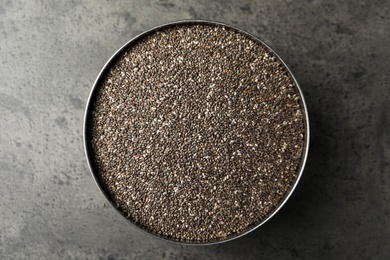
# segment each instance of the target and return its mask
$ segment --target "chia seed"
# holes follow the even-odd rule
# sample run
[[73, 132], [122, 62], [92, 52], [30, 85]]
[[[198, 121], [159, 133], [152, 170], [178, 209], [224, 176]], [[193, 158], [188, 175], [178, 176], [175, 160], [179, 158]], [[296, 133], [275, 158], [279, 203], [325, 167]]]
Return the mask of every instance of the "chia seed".
[[298, 174], [297, 170], [302, 160], [304, 145], [304, 113], [298, 88], [288, 71], [276, 55], [267, 47], [245, 34], [220, 25], [188, 24], [163, 28], [145, 36], [126, 49], [107, 71], [98, 87], [92, 106], [92, 114], [90, 123], [91, 145], [99, 181], [112, 202], [130, 221], [156, 235], [176, 241], [191, 243], [204, 243], [220, 241], [244, 232], [268, 217], [286, 196], [294, 184]]

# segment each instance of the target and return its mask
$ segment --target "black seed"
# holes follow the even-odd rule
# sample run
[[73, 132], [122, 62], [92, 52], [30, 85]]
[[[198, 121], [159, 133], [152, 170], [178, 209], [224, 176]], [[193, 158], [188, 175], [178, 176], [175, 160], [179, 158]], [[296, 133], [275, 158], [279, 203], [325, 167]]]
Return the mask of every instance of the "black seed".
[[174, 240], [184, 242], [212, 242], [222, 240], [245, 231], [264, 220], [279, 204], [290, 190], [296, 179], [303, 152], [304, 120], [299, 92], [289, 73], [281, 62], [267, 47], [237, 31], [219, 26], [194, 24], [173, 26], [153, 33], [128, 48], [106, 74], [93, 104], [92, 125], [92, 147], [101, 183], [119, 209], [133, 222], [153, 233]]

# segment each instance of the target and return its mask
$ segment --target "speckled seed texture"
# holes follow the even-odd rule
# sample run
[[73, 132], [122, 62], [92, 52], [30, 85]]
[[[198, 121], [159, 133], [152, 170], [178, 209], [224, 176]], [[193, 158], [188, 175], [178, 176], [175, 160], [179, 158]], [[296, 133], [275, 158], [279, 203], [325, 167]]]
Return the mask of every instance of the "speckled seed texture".
[[296, 180], [304, 149], [304, 112], [299, 92], [291, 76], [280, 60], [265, 46], [243, 33], [219, 25], [187, 24], [166, 27], [149, 34], [128, 47], [112, 65], [97, 88], [95, 97], [92, 102], [91, 133], [91, 144], [97, 178], [107, 195], [124, 215], [135, 224], [158, 236], [185, 243], [207, 243], [225, 240], [248, 230], [269, 216], [280, 204], [290, 191]]

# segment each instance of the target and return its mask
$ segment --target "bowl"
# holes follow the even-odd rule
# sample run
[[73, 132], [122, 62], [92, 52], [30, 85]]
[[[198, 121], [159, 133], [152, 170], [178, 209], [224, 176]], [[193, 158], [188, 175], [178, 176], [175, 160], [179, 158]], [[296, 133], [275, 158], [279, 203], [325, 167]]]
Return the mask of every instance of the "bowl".
[[[113, 54], [113, 55], [104, 66], [100, 72], [92, 88], [86, 106], [83, 128], [84, 148], [89, 168], [97, 185], [110, 204], [124, 217], [134, 226], [156, 237], [173, 242], [181, 243], [181, 244], [190, 244], [190, 245], [210, 245], [211, 244], [223, 243], [242, 236], [258, 228], [271, 218], [280, 210], [281, 207], [285, 204], [296, 187], [302, 174], [308, 154], [308, 147], [309, 147], [309, 118], [308, 118], [307, 108], [304, 100], [303, 94], [296, 80], [287, 66], [282, 60], [270, 47], [256, 37], [243, 30], [232, 26], [213, 21], [204, 21], [204, 20], [185, 20], [185, 21], [172, 22], [167, 24], [161, 25], [142, 33], [125, 44], [123, 47]], [[101, 154], [106, 154], [105, 150], [116, 149], [115, 142], [116, 136], [110, 142], [112, 142], [114, 148], [110, 148], [111, 146], [104, 146], [104, 148], [99, 148], [98, 138], [106, 138], [105, 134], [108, 130], [107, 129], [112, 129], [112, 126], [116, 124], [114, 123], [106, 127], [104, 124], [97, 126], [98, 123], [95, 122], [101, 122], [96, 118], [99, 118], [104, 121], [104, 117], [107, 117], [107, 120], [111, 122], [115, 122], [116, 111], [121, 111], [121, 103], [118, 101], [117, 108], [113, 108], [111, 103], [109, 112], [106, 113], [99, 114], [98, 111], [106, 111], [106, 110], [99, 110], [96, 107], [99, 107], [98, 103], [105, 98], [100, 97], [106, 95], [107, 100], [108, 98], [115, 99], [110, 96], [107, 91], [111, 91], [109, 88], [106, 92], [102, 91], [103, 87], [110, 83], [106, 83], [111, 80], [110, 77], [115, 77], [111, 71], [114, 71], [114, 68], [120, 66], [118, 65], [120, 61], [126, 58], [129, 64], [136, 61], [129, 60], [132, 56], [130, 54], [148, 39], [151, 39], [158, 33], [160, 36], [166, 32], [180, 30], [176, 28], [184, 28], [188, 30], [187, 33], [192, 34], [198, 30], [200, 30], [195, 28], [207, 28], [210, 29], [208, 34], [195, 36], [204, 41], [209, 41], [212, 38], [214, 42], [219, 38], [211, 35], [214, 28], [217, 34], [223, 31], [227, 31], [233, 35], [228, 39], [247, 39], [248, 44], [257, 44], [259, 49], [261, 47], [264, 51], [261, 55], [257, 55], [259, 59], [260, 57], [269, 59], [270, 55], [272, 59], [263, 64], [264, 66], [261, 67], [267, 70], [268, 63], [276, 68], [280, 68], [283, 72], [278, 72], [278, 73], [284, 73], [283, 76], [288, 79], [287, 83], [281, 83], [276, 80], [272, 80], [268, 82], [273, 82], [267, 85], [267, 77], [271, 77], [265, 72], [261, 79], [257, 81], [254, 78], [249, 83], [245, 81], [245, 78], [242, 79], [243, 84], [247, 84], [258, 88], [257, 89], [265, 88], [263, 90], [251, 90], [254, 94], [253, 98], [258, 97], [261, 98], [261, 94], [258, 93], [267, 93], [267, 88], [273, 88], [274, 86], [284, 90], [287, 87], [292, 91], [296, 104], [298, 104], [297, 113], [301, 113], [297, 125], [302, 127], [300, 136], [296, 136], [299, 140], [295, 142], [301, 142], [299, 149], [291, 148], [293, 151], [291, 154], [284, 153], [282, 146], [278, 146], [282, 139], [288, 136], [291, 130], [281, 130], [279, 135], [272, 133], [273, 130], [276, 134], [277, 128], [288, 129], [288, 127], [285, 127], [283, 125], [285, 121], [283, 121], [283, 124], [264, 127], [257, 131], [271, 132], [270, 136], [274, 136], [274, 143], [269, 145], [264, 146], [265, 142], [260, 140], [259, 143], [263, 144], [264, 147], [258, 147], [252, 149], [261, 153], [261, 151], [268, 151], [268, 154], [273, 154], [273, 161], [271, 163], [261, 161], [253, 163], [260, 167], [255, 168], [258, 169], [253, 172], [253, 167], [247, 171], [236, 171], [236, 164], [247, 163], [248, 161], [256, 161], [258, 159], [256, 157], [246, 161], [244, 160], [234, 159], [234, 156], [241, 156], [241, 152], [229, 152], [230, 157], [224, 161], [225, 164], [232, 164], [231, 168], [233, 173], [226, 173], [231, 175], [227, 175], [218, 181], [221, 183], [225, 181], [226, 176], [234, 176], [235, 182], [224, 185], [215, 185], [213, 187], [210, 187], [211, 191], [202, 193], [202, 188], [209, 187], [205, 184], [206, 181], [208, 182], [216, 178], [213, 177], [213, 172], [209, 170], [203, 172], [198, 168], [196, 172], [201, 175], [208, 174], [208, 177], [202, 179], [202, 182], [192, 175], [192, 181], [186, 189], [196, 190], [199, 189], [199, 194], [194, 196], [203, 196], [204, 194], [209, 194], [202, 200], [207, 204], [205, 211], [210, 208], [213, 213], [208, 215], [204, 211], [203, 213], [197, 213], [203, 210], [202, 207], [185, 209], [187, 211], [181, 215], [175, 213], [179, 209], [175, 204], [170, 203], [171, 211], [169, 207], [167, 212], [171, 215], [171, 220], [163, 214], [156, 211], [148, 215], [144, 211], [143, 215], [136, 215], [135, 213], [133, 216], [131, 211], [140, 212], [147, 209], [143, 209], [150, 204], [161, 210], [166, 208], [161, 208], [158, 207], [165, 203], [168, 204], [168, 202], [164, 201], [164, 198], [176, 199], [180, 195], [175, 196], [175, 193], [178, 192], [178, 187], [174, 187], [167, 182], [167, 179], [161, 179], [164, 174], [173, 178], [169, 171], [164, 165], [171, 162], [168, 159], [166, 161], [160, 159], [161, 165], [153, 165], [161, 169], [162, 174], [142, 179], [142, 181], [133, 184], [129, 179], [134, 178], [131, 175], [141, 174], [138, 172], [131, 173], [131, 169], [129, 170], [126, 163], [124, 167], [121, 163], [115, 164], [114, 162], [109, 168], [106, 161], [99, 161]], [[212, 207], [210, 205], [214, 205], [214, 207], [218, 207], [218, 205], [230, 205], [230, 197], [235, 198], [241, 202], [243, 201], [252, 201], [250, 199], [245, 199], [245, 196], [249, 197], [248, 192], [251, 190], [250, 188], [244, 189], [243, 188], [246, 185], [255, 185], [252, 182], [255, 181], [257, 183], [268, 180], [275, 177], [275, 182], [272, 185], [264, 186], [264, 190], [269, 190], [282, 182], [276, 182], [276, 179], [280, 179], [280, 171], [276, 172], [272, 172], [272, 168], [280, 169], [276, 165], [279, 165], [279, 162], [276, 162], [276, 158], [280, 157], [280, 164], [284, 163], [283, 160], [286, 161], [291, 160], [295, 165], [293, 170], [288, 170], [292, 174], [290, 177], [286, 178], [285, 182], [282, 183], [287, 183], [280, 195], [271, 194], [272, 193], [277, 193], [278, 190], [270, 192], [270, 195], [267, 196], [273, 196], [278, 199], [270, 206], [263, 206], [268, 202], [267, 200], [262, 201], [257, 198], [252, 198], [256, 203], [252, 205], [251, 203], [254, 212], [260, 212], [259, 208], [267, 208], [267, 213], [262, 213], [261, 217], [253, 218], [254, 220], [240, 228], [233, 227], [231, 230], [225, 227], [215, 231], [217, 229], [217, 225], [223, 225], [223, 222], [226, 218], [228, 221], [231, 221], [232, 225], [240, 221], [238, 219], [244, 219], [245, 216], [230, 217], [222, 216], [219, 211], [212, 211]], [[165, 187], [160, 192], [163, 194], [165, 191], [168, 195], [158, 196], [158, 202], [157, 199], [153, 200], [153, 197], [146, 195], [143, 198], [143, 202], [132, 201], [129, 194], [126, 201], [125, 199], [119, 200], [119, 193], [125, 193], [127, 194], [133, 192], [133, 195], [146, 193], [146, 191], [141, 189], [146, 189], [145, 187], [151, 187], [151, 189], [160, 187], [158, 185]], [[279, 95], [274, 93], [275, 100], [267, 100], [258, 101], [253, 107], [256, 107], [256, 110], [259, 106], [278, 106], [275, 101]], [[243, 49], [240, 46], [239, 50], [241, 53], [235, 56], [238, 59], [245, 59], [246, 55], [250, 56], [250, 61], [254, 60], [258, 62], [256, 57], [257, 56], [245, 51], [245, 48]], [[122, 162], [124, 159], [123, 158], [128, 158], [128, 161], [132, 160], [138, 162], [136, 157], [140, 155], [135, 154], [134, 150], [136, 146], [135, 142], [131, 142], [129, 144], [134, 144], [134, 147], [132, 149], [129, 149], [129, 153], [123, 155]], [[124, 74], [120, 77], [124, 77], [125, 83], [121, 84], [131, 84], [126, 82], [139, 80], [134, 76], [139, 74], [133, 73], [137, 68], [130, 70], [132, 76], [122, 76], [128, 72], [120, 72]], [[148, 116], [149, 114], [158, 113], [161, 111], [146, 104], [146, 100], [139, 100], [141, 102], [141, 109], [144, 109], [145, 106], [151, 109], [151, 112], [149, 114], [144, 114]], [[166, 228], [169, 232], [164, 233], [164, 221], [166, 223], [175, 221], [178, 221], [178, 227], [175, 232], [171, 223], [170, 228]], [[127, 182], [125, 186], [117, 183], [123, 182], [116, 177], [115, 171], [122, 172]], [[209, 95], [206, 96], [202, 100], [195, 101], [190, 104], [195, 104], [195, 107], [202, 107], [196, 104], [208, 104]], [[211, 97], [214, 98], [213, 104], [220, 104], [220, 108], [224, 107], [224, 102], [217, 101], [223, 94], [219, 88], [219, 96]], [[233, 100], [233, 95], [236, 95], [236, 92], [227, 91], [227, 95], [224, 95], [226, 97], [226, 104]], [[186, 43], [189, 47], [186, 47], [189, 53], [195, 52], [197, 47], [196, 46], [189, 46], [189, 44], [197, 44], [196, 41]], [[269, 115], [270, 118], [278, 118], [278, 116], [274, 114], [285, 113], [283, 111], [289, 111], [288, 108], [276, 110], [278, 111], [271, 115]], [[168, 66], [165, 66], [163, 61], [157, 59], [154, 61], [156, 64], [161, 62], [161, 70], [169, 70], [169, 63]], [[207, 74], [204, 81], [201, 75], [199, 75], [199, 80], [203, 80], [202, 82], [207, 82], [207, 80], [211, 87], [213, 84], [211, 76], [208, 78]], [[154, 154], [151, 158], [157, 157], [160, 158], [175, 158], [171, 156], [169, 157], [169, 153], [165, 157], [161, 157], [161, 151]], [[271, 120], [267, 119], [267, 116], [258, 116], [253, 122], [263, 120], [264, 122]], [[208, 165], [214, 165], [217, 157], [212, 155], [211, 158], [206, 164]], [[213, 55], [214, 58], [220, 59], [221, 65], [225, 56], [219, 56], [217, 54], [210, 52], [210, 55]], [[178, 88], [191, 86], [197, 88], [196, 82], [195, 83], [188, 82]], [[214, 115], [220, 115], [221, 114], [227, 115], [229, 109], [222, 109]], [[106, 158], [107, 160], [118, 160], [115, 158], [115, 152], [107, 152], [111, 157]], [[184, 216], [192, 214], [198, 218], [192, 222]], [[236, 73], [238, 78], [241, 72], [245, 73], [245, 71], [241, 71], [241, 68], [234, 67], [237, 72], [234, 71], [228, 73]], [[238, 184], [240, 175], [247, 176], [244, 179], [246, 183]], [[164, 75], [169, 75], [169, 73], [175, 72], [175, 68], [171, 70], [171, 72], [162, 72], [158, 75], [164, 77]], [[147, 74], [149, 79], [146, 79], [145, 73], [142, 80], [153, 80], [153, 74]], [[229, 80], [223, 79], [223, 70], [221, 69], [221, 76], [220, 85], [223, 85], [224, 80], [227, 82]], [[196, 165], [197, 162], [195, 158], [191, 161], [191, 159], [187, 158], [189, 164]], [[150, 41], [153, 46], [157, 46], [161, 44], [165, 44], [160, 41], [157, 42]], [[186, 171], [181, 172], [181, 177], [182, 180], [186, 178], [185, 174], [188, 172], [189, 167]], [[185, 225], [190, 225], [191, 228], [188, 228], [188, 234], [192, 234], [192, 235], [185, 235]], [[191, 125], [193, 128], [197, 119], [189, 120], [194, 122], [186, 123], [186, 125]], [[192, 65], [195, 71], [199, 66], [202, 66], [201, 62]], [[261, 137], [258, 133], [248, 132], [247, 135]], [[205, 154], [209, 151], [213, 151], [213, 147], [207, 149], [202, 148]], [[170, 51], [175, 52], [175, 49], [168, 46], [164, 46], [164, 50], [169, 48]], [[180, 217], [188, 222], [183, 224], [180, 226]], [[219, 43], [221, 50], [225, 47], [222, 39], [222, 43]], [[126, 100], [126, 94], [123, 94], [123, 99], [120, 98], [116, 100]], [[177, 149], [173, 146], [167, 146], [166, 149]], [[223, 148], [229, 146], [229, 143], [219, 146]], [[181, 165], [186, 165], [186, 161], [183, 158], [179, 158], [181, 160], [184, 160]], [[174, 58], [175, 62], [180, 63], [180, 58]], [[129, 140], [132, 138], [132, 134], [135, 135], [135, 132], [128, 135]], [[129, 118], [132, 118], [136, 112], [129, 114]], [[114, 189], [109, 187], [122, 187], [115, 191]], [[208, 223], [209, 225], [206, 228], [201, 223]], [[238, 95], [245, 96], [245, 90]], [[234, 123], [230, 123], [231, 129], [234, 129]], [[212, 232], [219, 232], [218, 235], [211, 235]], [[232, 208], [235, 208], [233, 198], [231, 202], [232, 203]], [[218, 128], [222, 121], [214, 125]], [[136, 168], [140, 166], [138, 164], [133, 164], [134, 168]], [[219, 132], [207, 133], [211, 135], [216, 133], [218, 136]], [[265, 152], [261, 154], [265, 154], [262, 158], [268, 158]], [[235, 192], [242, 192], [243, 194], [240, 195], [235, 194]], [[158, 216], [158, 220], [155, 220], [153, 214]], [[108, 177], [107, 172], [111, 172], [112, 176]], [[201, 92], [201, 90], [195, 90], [195, 94]], [[116, 178], [116, 184], [110, 178]], [[213, 202], [213, 199], [218, 199], [220, 202]], [[249, 214], [249, 218], [251, 213], [250, 210], [244, 214]], [[142, 49], [137, 51], [143, 55]], [[228, 190], [226, 187], [236, 186]], [[258, 193], [263, 194], [260, 187]], [[177, 66], [176, 70], [178, 71], [180, 69], [180, 66]], [[184, 199], [190, 196], [182, 195]], [[206, 74], [211, 70], [204, 70]], [[150, 123], [150, 121], [144, 121], [145, 124]], [[215, 222], [222, 221], [219, 224], [214, 224]], [[200, 235], [197, 237], [197, 232], [204, 235]], [[251, 68], [247, 66], [246, 70], [249, 70]], [[149, 174], [151, 171], [149, 167], [150, 172], [144, 173], [143, 174]], [[189, 192], [185, 190], [183, 193], [184, 194]], [[245, 60], [242, 64], [246, 66]], [[186, 200], [179, 202], [183, 204]], [[143, 221], [142, 216], [147, 219]], [[205, 46], [204, 49], [207, 49], [209, 46]], [[235, 82], [233, 77], [230, 80]], [[286, 87], [283, 88], [283, 84], [286, 84]], [[284, 102], [283, 99], [277, 102]], [[285, 147], [291, 144], [284, 144]], [[128, 187], [129, 190], [123, 188], [123, 187]], [[142, 149], [146, 149], [145, 144]], [[200, 51], [199, 56], [203, 55]], [[149, 200], [146, 204], [145, 199]], [[190, 76], [184, 76], [190, 79]], [[268, 111], [277, 111], [272, 109]], [[127, 208], [126, 203], [127, 205], [132, 205]], [[239, 211], [233, 211], [238, 214]], [[208, 232], [210, 233], [210, 236], [207, 236]], [[207, 62], [203, 65], [207, 66]], [[106, 101], [108, 105], [110, 101]], [[213, 193], [213, 189], [217, 190]], [[236, 61], [231, 60], [231, 63]], [[187, 95], [187, 98], [192, 98]], [[119, 132], [114, 129], [114, 132]], [[295, 159], [290, 159], [295, 156]], [[132, 185], [137, 186], [137, 187], [132, 187]], [[245, 205], [240, 207], [245, 208]], [[227, 230], [225, 235], [224, 230]], [[296, 137], [289, 137], [293, 139]], [[218, 194], [225, 194], [223, 196]], [[201, 240], [202, 236], [205, 238]], [[192, 71], [188, 70], [189, 72], [186, 75]], [[190, 57], [196, 57], [194, 55]], [[181, 59], [181, 62], [183, 62], [183, 59]], [[215, 64], [218, 64], [218, 60]], [[177, 79], [177, 82], [181, 80]], [[173, 85], [173, 89], [176, 85]], [[227, 89], [229, 86], [225, 86]], [[185, 88], [184, 91], [188, 91]], [[288, 107], [289, 103], [286, 103]], [[294, 122], [291, 122], [292, 126]], [[190, 135], [192, 132], [188, 132]], [[255, 190], [252, 186], [252, 190]], [[253, 194], [257, 194], [256, 191]], [[199, 230], [196, 230], [199, 226]], [[221, 202], [220, 199], [224, 200]], [[177, 218], [176, 220], [172, 220], [173, 219]], [[169, 56], [169, 51], [167, 55]], [[196, 204], [196, 199], [194, 203]], [[194, 224], [195, 222], [199, 224]], [[126, 142], [124, 143], [127, 146]]]

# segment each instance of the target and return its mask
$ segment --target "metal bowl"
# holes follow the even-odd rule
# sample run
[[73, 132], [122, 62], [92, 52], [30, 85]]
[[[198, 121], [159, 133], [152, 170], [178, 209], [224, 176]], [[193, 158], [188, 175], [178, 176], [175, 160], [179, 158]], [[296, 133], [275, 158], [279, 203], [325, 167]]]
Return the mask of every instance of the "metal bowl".
[[[140, 34], [121, 47], [108, 61], [100, 72], [93, 86], [88, 99], [85, 112], [84, 120], [83, 139], [85, 152], [89, 168], [97, 185], [110, 204], [125, 218], [136, 227], [155, 237], [172, 242], [175, 242], [180, 244], [199, 245], [211, 245], [226, 242], [240, 237], [256, 229], [262, 225], [275, 215], [286, 202], [289, 198], [296, 187], [302, 174], [308, 156], [309, 140], [309, 122], [308, 113], [302, 92], [295, 78], [287, 66], [279, 56], [266, 44], [253, 35], [241, 29], [215, 21], [195, 20], [183, 20], [160, 25]], [[222, 240], [203, 242], [197, 242], [191, 243], [178, 241], [165, 237], [159, 236], [142, 227], [139, 226], [131, 220], [120, 210], [116, 206], [112, 201], [97, 175], [98, 170], [96, 165], [94, 164], [93, 155], [91, 144], [91, 133], [89, 132], [91, 119], [92, 107], [98, 88], [102, 81], [102, 79], [121, 54], [134, 44], [145, 37], [157, 31], [178, 25], [197, 25], [195, 24], [218, 26], [222, 26], [236, 31], [247, 36], [266, 48], [277, 57], [284, 66], [299, 91], [301, 106], [304, 113], [303, 117], [304, 123], [304, 140], [302, 156], [300, 163], [297, 170], [297, 177], [284, 197], [274, 209], [259, 223], [255, 223], [239, 233]]]

